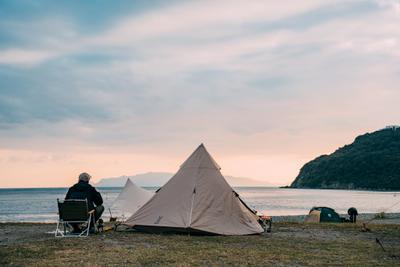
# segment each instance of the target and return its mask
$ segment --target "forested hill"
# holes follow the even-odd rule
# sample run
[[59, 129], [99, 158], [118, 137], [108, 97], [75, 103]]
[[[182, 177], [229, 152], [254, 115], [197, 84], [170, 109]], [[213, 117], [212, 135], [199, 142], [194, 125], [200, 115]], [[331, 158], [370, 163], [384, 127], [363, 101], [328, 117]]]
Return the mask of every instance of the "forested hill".
[[290, 187], [295, 188], [321, 188], [344, 189], [394, 190], [400, 190], [400, 127], [396, 126], [391, 126], [378, 131], [358, 136], [352, 144], [340, 148], [330, 155], [323, 155], [305, 164], [301, 169], [299, 174], [293, 182]]

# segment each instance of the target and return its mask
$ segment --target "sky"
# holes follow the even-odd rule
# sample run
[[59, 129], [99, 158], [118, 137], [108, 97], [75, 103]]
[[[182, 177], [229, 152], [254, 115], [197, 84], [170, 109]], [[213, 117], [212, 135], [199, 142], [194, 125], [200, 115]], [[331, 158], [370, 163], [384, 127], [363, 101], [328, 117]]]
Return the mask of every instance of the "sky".
[[278, 185], [287, 185], [296, 177], [302, 165], [320, 155], [332, 153], [337, 148], [352, 142], [357, 135], [377, 130], [386, 126], [399, 124], [400, 104], [400, 0], [238, 1], [39, 1], [1, 0], [0, 5], [0, 187], [53, 187], [73, 185], [80, 172], [89, 172], [95, 179], [155, 171], [176, 172], [181, 164], [200, 143], [204, 144], [222, 168], [223, 174], [258, 179]]

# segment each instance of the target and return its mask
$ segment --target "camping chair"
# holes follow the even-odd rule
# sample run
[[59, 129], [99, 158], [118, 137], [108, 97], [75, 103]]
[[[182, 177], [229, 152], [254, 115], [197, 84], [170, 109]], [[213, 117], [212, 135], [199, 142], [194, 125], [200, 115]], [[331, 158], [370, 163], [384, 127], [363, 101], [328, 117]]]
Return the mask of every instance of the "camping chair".
[[[89, 211], [88, 206], [87, 200], [67, 200], [61, 201], [57, 198], [59, 219], [57, 223], [57, 227], [55, 233], [55, 237], [86, 237], [89, 235], [90, 227], [92, 223], [97, 233], [97, 228], [94, 219], [94, 210]], [[66, 228], [69, 223], [85, 224], [85, 228], [79, 233], [74, 234], [74, 233], [67, 232]], [[61, 225], [63, 226], [63, 230], [60, 229]]]

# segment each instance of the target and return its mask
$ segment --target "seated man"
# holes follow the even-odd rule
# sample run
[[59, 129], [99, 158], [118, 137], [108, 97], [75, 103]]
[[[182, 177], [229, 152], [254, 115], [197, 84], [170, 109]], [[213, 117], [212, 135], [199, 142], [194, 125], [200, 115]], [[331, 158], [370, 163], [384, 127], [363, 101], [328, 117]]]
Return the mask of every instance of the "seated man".
[[[79, 176], [79, 181], [74, 186], [70, 187], [66, 195], [65, 199], [87, 199], [88, 205], [89, 210], [95, 210], [94, 215], [94, 222], [96, 222], [101, 216], [104, 210], [103, 204], [103, 200], [101, 194], [92, 186], [89, 183], [91, 176], [87, 173], [81, 173]], [[78, 224], [70, 224], [74, 227], [73, 232], [79, 232], [80, 230]], [[92, 224], [92, 231], [94, 226]]]

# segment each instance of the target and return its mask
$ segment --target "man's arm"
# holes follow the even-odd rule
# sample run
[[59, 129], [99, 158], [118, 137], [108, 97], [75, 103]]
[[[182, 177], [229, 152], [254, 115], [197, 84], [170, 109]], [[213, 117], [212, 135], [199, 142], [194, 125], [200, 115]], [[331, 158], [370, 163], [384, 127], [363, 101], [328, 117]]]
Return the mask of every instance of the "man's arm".
[[70, 199], [71, 193], [71, 189], [70, 187], [65, 197], [65, 199]]

